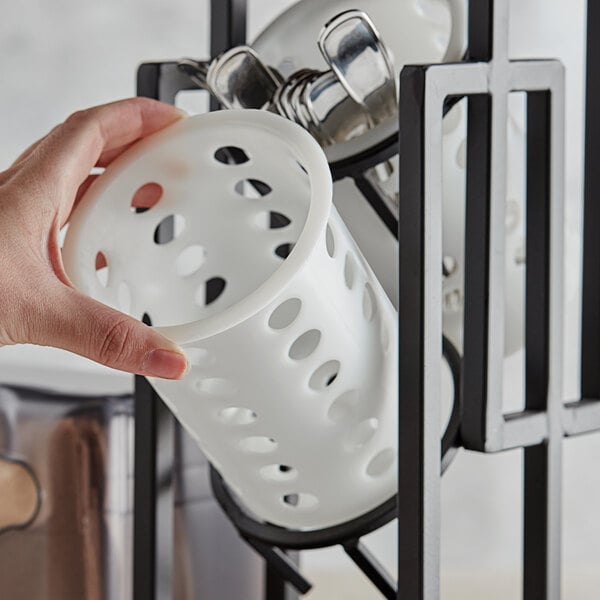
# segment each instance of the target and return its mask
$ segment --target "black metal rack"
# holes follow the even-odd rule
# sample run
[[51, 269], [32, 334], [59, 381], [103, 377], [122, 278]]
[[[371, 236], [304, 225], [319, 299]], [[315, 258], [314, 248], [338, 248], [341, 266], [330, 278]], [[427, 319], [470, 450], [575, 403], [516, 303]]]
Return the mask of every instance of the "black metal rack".
[[[588, 1], [587, 62], [581, 370], [581, 399], [564, 405], [560, 393], [561, 254], [564, 84], [563, 68], [558, 61], [509, 61], [507, 57], [507, 0], [480, 0], [469, 2], [469, 53], [462, 63], [404, 67], [400, 82], [400, 222], [399, 226], [400, 278], [399, 431], [398, 560], [398, 588], [358, 542], [343, 547], [386, 597], [420, 600], [439, 598], [439, 487], [441, 464], [436, 388], [438, 375], [428, 369], [441, 360], [441, 310], [435, 265], [441, 264], [441, 190], [428, 182], [439, 180], [441, 166], [428, 150], [441, 141], [441, 119], [449, 104], [468, 96], [465, 298], [465, 335], [461, 393], [463, 403], [459, 436], [463, 447], [485, 453], [524, 447], [524, 499], [523, 599], [560, 598], [560, 534], [561, 438], [600, 430], [600, 237], [595, 232], [600, 223], [600, 169], [594, 168], [600, 154], [600, 115], [589, 108], [600, 102], [600, 86], [593, 70], [600, 61], [600, 5]], [[525, 371], [525, 410], [504, 415], [496, 382], [501, 374], [502, 278], [496, 275], [503, 264], [501, 237], [504, 233], [502, 179], [505, 175], [505, 144], [499, 131], [505, 126], [507, 94], [518, 90], [527, 94], [527, 183]], [[157, 511], [157, 490], [171, 487], [173, 417], [144, 379], [136, 379], [136, 460], [134, 532], [134, 598], [146, 600], [156, 597], [156, 523], [173, 515]], [[246, 0], [211, 0], [211, 57], [246, 40]], [[138, 94], [174, 103], [177, 92], [196, 88], [174, 61], [143, 63], [138, 72]], [[364, 188], [363, 168], [387, 158], [398, 151], [398, 139], [394, 136], [350, 161], [331, 165], [334, 179], [351, 176], [389, 228], [396, 228], [372, 191]], [[287, 597], [282, 575], [303, 588], [293, 562], [280, 554], [267, 570], [266, 597], [273, 600]], [[244, 533], [253, 530], [238, 510], [217, 474], [213, 473], [214, 490], [227, 513]], [[245, 537], [266, 557], [275, 547], [304, 548], [257, 530]]]
[[[437, 234], [436, 223], [426, 216], [437, 199], [425, 191], [425, 179], [435, 174], [428, 163], [425, 127], [435, 128], [435, 101], [446, 95], [469, 96], [467, 175], [465, 321], [463, 372], [463, 410], [461, 432], [464, 447], [481, 452], [495, 452], [511, 448], [524, 448], [524, 505], [523, 596], [525, 600], [560, 597], [562, 437], [599, 430], [600, 398], [600, 291], [599, 280], [600, 244], [594, 230], [599, 224], [598, 196], [600, 181], [594, 161], [598, 161], [600, 121], [594, 109], [600, 88], [592, 70], [600, 57], [600, 8], [596, 2], [588, 2], [586, 128], [581, 399], [564, 405], [560, 393], [561, 261], [564, 77], [558, 61], [507, 61], [507, 2], [489, 0], [469, 3], [469, 61], [462, 65], [406, 67], [401, 74], [400, 214], [400, 320], [403, 324], [400, 339], [400, 445], [399, 486], [403, 491], [399, 504], [399, 588], [405, 598], [437, 598], [439, 594], [439, 491], [428, 421], [436, 411], [427, 387], [426, 357], [435, 356], [430, 323], [436, 308], [427, 298], [426, 265], [437, 256], [435, 244], [424, 244], [425, 235]], [[525, 411], [503, 415], [498, 389], [492, 386], [502, 368], [498, 355], [498, 319], [502, 323], [502, 310], [496, 300], [503, 295], [493, 268], [504, 258], [498, 255], [497, 239], [503, 229], [499, 205], [504, 202], [498, 178], [504, 177], [502, 140], [503, 110], [508, 93], [523, 90], [527, 95], [527, 240], [525, 358]]]

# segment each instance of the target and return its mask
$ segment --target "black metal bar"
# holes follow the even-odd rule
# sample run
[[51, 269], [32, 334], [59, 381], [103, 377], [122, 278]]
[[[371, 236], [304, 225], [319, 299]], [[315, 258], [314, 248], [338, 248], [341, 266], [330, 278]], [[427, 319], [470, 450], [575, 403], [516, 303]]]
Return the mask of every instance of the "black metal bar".
[[211, 10], [210, 17], [211, 21], [210, 32], [210, 54], [212, 58], [225, 51], [235, 46], [242, 45], [246, 43], [247, 4], [247, 0], [211, 0]]
[[272, 569], [265, 574], [267, 575], [265, 600], [279, 600], [286, 597], [286, 582], [293, 586], [299, 592], [304, 594], [311, 590], [312, 584], [301, 574], [292, 558], [279, 548], [261, 542], [252, 538], [245, 538], [245, 541], [251, 546], [265, 559], [266, 564]]
[[[145, 378], [136, 375], [135, 381], [134, 404], [135, 417], [134, 424], [134, 504], [133, 527], [133, 600], [151, 600], [156, 598], [156, 507], [157, 499], [156, 488], [157, 478], [156, 447], [157, 413], [158, 397]], [[138, 95], [158, 99], [158, 92], [160, 68], [158, 64], [141, 65], [137, 74], [137, 87]]]
[[[476, 0], [478, 1], [468, 3], [468, 50], [467, 55], [469, 60], [487, 62], [492, 59], [493, 43], [493, 10], [494, 0]], [[497, 0], [502, 2], [507, 0]]]
[[[298, 590], [290, 581], [286, 582], [282, 577], [271, 565], [269, 561], [265, 561], [265, 600], [298, 600], [300, 594], [307, 593]], [[295, 566], [299, 577], [305, 581], [308, 587], [307, 590], [312, 589], [312, 584], [304, 579], [300, 571], [300, 552], [287, 550], [282, 550], [283, 555], [286, 556], [290, 564]]]
[[491, 159], [490, 149], [491, 139], [491, 100], [489, 96], [473, 96], [468, 99], [467, 189], [466, 212], [465, 256], [470, 258], [466, 261], [465, 286], [465, 314], [469, 316], [464, 325], [464, 347], [463, 362], [465, 370], [463, 374], [463, 400], [465, 407], [463, 426], [463, 438], [469, 446], [481, 449], [485, 438], [485, 415], [487, 347], [487, 320], [488, 312], [487, 295], [489, 276], [489, 220], [490, 200], [489, 196]]
[[467, 448], [485, 451], [487, 396], [488, 314], [489, 264], [491, 145], [491, 98], [487, 95], [475, 95], [468, 98], [467, 143], [467, 169], [465, 225], [465, 303], [464, 337], [462, 390], [463, 414], [461, 437]]
[[587, 51], [586, 84], [585, 147], [583, 241], [582, 321], [581, 358], [581, 398], [586, 399], [600, 399], [600, 234], [600, 146], [600, 79], [597, 74], [600, 63], [600, 3], [589, 0], [587, 4]]
[[160, 79], [161, 63], [143, 63], [138, 68], [136, 82], [137, 94], [138, 96], [156, 99], [160, 98], [160, 92], [159, 88], [160, 84]]
[[193, 90], [198, 88], [189, 77], [189, 76], [180, 70], [176, 61], [167, 61], [163, 62], [154, 62], [144, 63], [139, 66], [137, 74], [137, 84], [138, 96], [146, 97], [160, 100], [171, 104], [175, 104], [175, 99], [178, 92], [184, 90]]
[[524, 518], [523, 529], [524, 533], [523, 548], [523, 600], [547, 599], [546, 581], [547, 523], [548, 511], [547, 484], [548, 456], [546, 444], [529, 447], [524, 449], [523, 464], [524, 473], [523, 478], [523, 514]]
[[[527, 97], [527, 191], [526, 214], [526, 257], [525, 358], [525, 410], [547, 410], [548, 404], [549, 318], [549, 283], [550, 269], [549, 260], [550, 228], [550, 145], [551, 125], [550, 121], [551, 97], [549, 92], [528, 92]], [[523, 594], [524, 600], [544, 599], [548, 597], [548, 536], [549, 476], [548, 443], [524, 449], [524, 505]]]
[[264, 570], [265, 584], [265, 600], [280, 600], [285, 597], [286, 589], [286, 583], [279, 573], [278, 573], [272, 568], [266, 556], [262, 556], [265, 560]]
[[399, 225], [399, 321], [402, 325], [399, 329], [399, 379], [402, 383], [399, 389], [399, 422], [398, 487], [402, 492], [398, 494], [398, 587], [404, 600], [417, 600], [424, 597], [423, 547], [424, 543], [424, 510], [425, 494], [423, 453], [424, 449], [424, 334], [423, 310], [424, 302], [424, 169], [424, 109], [426, 69], [421, 67], [405, 67], [400, 74], [400, 104], [399, 189], [400, 202]]
[[[210, 19], [210, 56], [214, 58], [223, 52], [235, 46], [242, 45], [246, 43], [247, 0], [211, 0]], [[210, 98], [210, 110], [219, 110], [219, 104], [214, 98]]]
[[394, 236], [398, 236], [398, 221], [383, 200], [377, 190], [369, 180], [362, 174], [353, 178], [356, 186], [388, 229]]
[[545, 410], [547, 406], [549, 329], [549, 281], [550, 176], [551, 96], [548, 91], [527, 93], [527, 173], [526, 218], [526, 258], [525, 354], [525, 410]]
[[[134, 398], [135, 421], [134, 450], [134, 519], [133, 594], [134, 600], [153, 600], [157, 598], [158, 550], [158, 530], [165, 532], [167, 538], [159, 540], [162, 546], [172, 545], [173, 494], [172, 475], [174, 459], [174, 433], [176, 422], [172, 414], [144, 377], [136, 376]], [[174, 102], [178, 86], [168, 80], [166, 87], [162, 75], [163, 64], [159, 63], [146, 63], [139, 67], [137, 75], [137, 95], [167, 101]], [[160, 566], [161, 576], [172, 581], [172, 553], [165, 553]], [[160, 230], [158, 236], [170, 236], [171, 224]], [[159, 496], [163, 497], [163, 510], [158, 509]], [[144, 314], [144, 322], [151, 324], [150, 316]]]
[[[470, 96], [468, 100], [467, 139], [466, 211], [465, 222], [465, 301], [464, 314], [469, 316], [464, 322], [463, 367], [462, 389], [463, 417], [461, 438], [467, 448], [485, 450], [485, 422], [487, 387], [486, 380], [487, 366], [489, 257], [491, 150], [491, 98], [487, 96]], [[468, 56], [471, 61], [488, 61], [492, 58], [493, 40], [493, 0], [481, 0], [468, 3]]]
[[134, 452], [135, 458], [133, 544], [133, 600], [146, 600], [156, 598], [156, 532], [155, 509], [156, 500], [155, 417], [156, 403], [153, 390], [143, 377], [136, 377], [135, 388], [135, 433]]
[[396, 600], [398, 592], [395, 582], [385, 568], [360, 540], [356, 540], [352, 542], [344, 545], [344, 550], [353, 561], [387, 600]]

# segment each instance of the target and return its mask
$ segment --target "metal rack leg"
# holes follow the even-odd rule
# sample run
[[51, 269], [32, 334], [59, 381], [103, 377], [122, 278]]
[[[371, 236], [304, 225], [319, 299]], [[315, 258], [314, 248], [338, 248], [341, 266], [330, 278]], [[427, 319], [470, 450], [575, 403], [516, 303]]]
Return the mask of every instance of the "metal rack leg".
[[[135, 376], [134, 493], [133, 570], [133, 600], [154, 600], [160, 598], [168, 600], [172, 597], [170, 582], [172, 582], [172, 551], [162, 552], [159, 559], [158, 548], [173, 548], [173, 526], [174, 492], [173, 486], [174, 442], [176, 423], [175, 418], [144, 377]], [[143, 65], [138, 72], [137, 91], [139, 96], [174, 101], [174, 93], [166, 93], [160, 89], [160, 64]], [[170, 224], [160, 230], [159, 235], [169, 235]], [[159, 581], [167, 582], [165, 587], [159, 589]], [[145, 314], [144, 322], [151, 324], [149, 316]], [[159, 531], [161, 535], [159, 545]]]
[[527, 93], [527, 237], [525, 361], [525, 409], [548, 411], [550, 425], [548, 439], [545, 443], [524, 449], [524, 564], [523, 595], [525, 600], [560, 598], [560, 496], [562, 431], [552, 426], [554, 407], [548, 405], [549, 353], [549, 289], [550, 203], [551, 95], [546, 91]]
[[584, 207], [583, 228], [584, 242], [583, 266], [582, 305], [581, 378], [581, 398], [586, 399], [600, 399], [600, 371], [598, 367], [600, 360], [600, 238], [598, 231], [600, 224], [600, 170], [598, 166], [600, 154], [600, 113], [598, 109], [600, 102], [600, 81], [598, 77], [598, 67], [600, 63], [600, 3], [589, 0], [587, 8], [587, 53], [585, 133]]
[[[154, 600], [163, 595], [166, 600], [172, 597], [170, 593], [159, 594], [158, 581], [159, 568], [158, 555], [158, 531], [164, 533], [159, 542], [162, 547], [172, 547], [173, 502], [172, 469], [174, 455], [173, 435], [175, 423], [172, 414], [145, 379], [139, 375], [136, 379], [135, 398], [135, 420], [134, 539], [133, 596], [134, 600]], [[172, 552], [162, 552], [160, 564], [160, 576], [163, 581], [172, 581]], [[160, 509], [158, 509], [159, 494], [161, 498]]]
[[[422, 209], [424, 197], [424, 130], [421, 126], [424, 120], [425, 71], [418, 68], [404, 67], [400, 89], [400, 186], [399, 245], [400, 250], [399, 265], [399, 321], [402, 325], [399, 329], [399, 379], [402, 383], [399, 393], [399, 423], [398, 486], [402, 492], [398, 496], [398, 597], [413, 600], [435, 597], [435, 590], [438, 585], [438, 552], [434, 546], [438, 537], [437, 524], [439, 517], [439, 432], [435, 433], [435, 441], [429, 438], [430, 420], [425, 404], [424, 339], [425, 325], [423, 316], [425, 275], [424, 232], [425, 223]], [[438, 454], [430, 452], [432, 445]]]
[[[246, 34], [247, 0], [211, 0], [210, 55], [213, 58], [225, 51], [235, 46], [246, 44]], [[210, 110], [217, 110], [219, 107], [218, 101], [211, 97], [210, 102]]]
[[387, 600], [395, 600], [398, 594], [396, 583], [375, 556], [359, 539], [344, 545], [344, 550], [353, 561]]

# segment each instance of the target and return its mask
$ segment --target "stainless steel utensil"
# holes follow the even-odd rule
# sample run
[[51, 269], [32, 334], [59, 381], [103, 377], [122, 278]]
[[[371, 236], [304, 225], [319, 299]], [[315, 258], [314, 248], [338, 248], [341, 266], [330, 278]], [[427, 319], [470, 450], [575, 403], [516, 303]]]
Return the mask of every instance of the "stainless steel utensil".
[[186, 58], [180, 60], [177, 65], [178, 69], [186, 74], [199, 88], [208, 90], [208, 86], [206, 80], [208, 69], [210, 63], [207, 61], [197, 61], [193, 59]]
[[185, 59], [178, 65], [200, 88], [208, 90], [225, 108], [243, 108], [264, 109], [274, 111], [306, 128], [323, 147], [347, 141], [397, 114], [397, 104], [393, 65], [386, 49], [369, 17], [363, 11], [351, 10], [339, 14], [325, 25], [318, 39], [318, 44], [331, 70], [300, 69], [283, 81], [278, 72], [264, 64], [254, 50], [246, 46], [232, 48], [208, 63]]
[[350, 10], [337, 15], [325, 25], [320, 34], [318, 44], [323, 56], [348, 94], [355, 102], [363, 107], [374, 125], [384, 121], [397, 113], [397, 99], [393, 63], [374, 25], [366, 13], [359, 10]]
[[281, 78], [276, 71], [265, 65], [251, 48], [247, 46], [239, 46], [225, 52], [211, 62], [206, 75], [206, 81], [209, 89], [225, 108], [265, 109], [269, 108], [276, 92], [281, 83]]

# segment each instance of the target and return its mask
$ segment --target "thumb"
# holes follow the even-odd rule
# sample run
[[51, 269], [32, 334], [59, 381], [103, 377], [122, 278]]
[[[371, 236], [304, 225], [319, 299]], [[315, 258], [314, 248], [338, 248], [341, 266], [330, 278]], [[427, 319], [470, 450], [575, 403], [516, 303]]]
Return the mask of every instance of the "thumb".
[[44, 308], [45, 314], [33, 321], [29, 334], [31, 343], [62, 348], [93, 360], [109, 367], [132, 373], [170, 379], [180, 379], [187, 371], [187, 360], [181, 348], [146, 325], [129, 316], [119, 312], [84, 295], [76, 290], [60, 284], [55, 289], [54, 293], [47, 296]]

